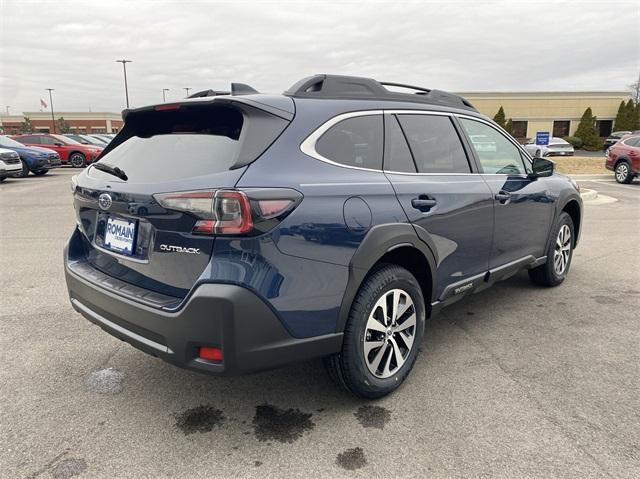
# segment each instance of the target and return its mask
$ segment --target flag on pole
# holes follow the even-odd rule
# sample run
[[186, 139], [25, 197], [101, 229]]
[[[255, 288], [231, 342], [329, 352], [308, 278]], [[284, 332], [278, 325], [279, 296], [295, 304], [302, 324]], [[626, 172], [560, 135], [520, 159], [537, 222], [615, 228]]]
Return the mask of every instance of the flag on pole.
[[41, 106], [45, 108], [49, 107], [48, 106], [46, 102], [41, 98], [40, 101]]

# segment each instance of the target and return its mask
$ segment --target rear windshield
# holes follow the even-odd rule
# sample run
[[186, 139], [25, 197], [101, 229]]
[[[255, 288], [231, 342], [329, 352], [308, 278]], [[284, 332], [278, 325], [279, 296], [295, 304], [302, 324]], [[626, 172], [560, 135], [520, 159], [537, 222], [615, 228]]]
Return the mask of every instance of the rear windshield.
[[[251, 122], [251, 115], [245, 115], [237, 109], [225, 106], [191, 106], [169, 111], [146, 111], [133, 114], [128, 117], [123, 131], [113, 140], [117, 146], [101, 158], [99, 162], [112, 166], [117, 166], [126, 172], [129, 182], [159, 182], [222, 172], [230, 169], [237, 165], [243, 149]], [[260, 128], [262, 152], [284, 128], [278, 118], [274, 117], [275, 129]], [[114, 177], [93, 168], [90, 174], [114, 181]], [[252, 138], [250, 143], [255, 144], [256, 139]]]

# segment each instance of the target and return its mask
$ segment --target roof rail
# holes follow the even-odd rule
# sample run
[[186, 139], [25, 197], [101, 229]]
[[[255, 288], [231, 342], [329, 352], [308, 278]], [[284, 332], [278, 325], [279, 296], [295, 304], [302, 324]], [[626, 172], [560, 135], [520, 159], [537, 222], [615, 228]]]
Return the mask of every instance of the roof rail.
[[241, 95], [254, 94], [260, 93], [250, 86], [246, 84], [240, 83], [231, 83], [231, 90], [229, 91], [203, 90], [190, 95], [186, 98], [196, 98], [217, 96], [230, 95], [237, 96]]
[[[432, 104], [477, 111], [469, 101], [457, 95], [443, 91], [391, 82], [379, 82], [370, 78], [323, 74], [319, 74], [304, 78], [297, 82], [284, 93], [285, 95], [298, 98], [360, 99], [377, 100], [389, 100], [424, 103]], [[414, 90], [416, 93], [405, 93], [388, 90], [385, 86], [399, 87]]]

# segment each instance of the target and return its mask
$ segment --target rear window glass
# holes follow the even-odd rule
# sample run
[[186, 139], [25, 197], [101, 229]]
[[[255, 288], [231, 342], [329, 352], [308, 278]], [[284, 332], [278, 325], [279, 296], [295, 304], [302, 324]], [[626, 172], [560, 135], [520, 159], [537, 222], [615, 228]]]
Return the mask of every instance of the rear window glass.
[[[240, 111], [226, 107], [201, 107], [170, 111], [151, 111], [138, 113], [124, 129], [134, 134], [128, 137], [122, 131], [124, 141], [106, 154], [100, 161], [111, 166], [117, 166], [126, 172], [129, 182], [158, 182], [222, 172], [233, 166], [239, 154], [244, 118]], [[98, 170], [92, 169], [90, 175], [101, 176], [113, 181], [114, 177]]]
[[338, 123], [324, 133], [317, 142], [315, 148], [318, 153], [329, 160], [348, 166], [381, 170], [382, 166], [383, 132], [383, 120], [382, 115], [367, 115], [350, 118]]

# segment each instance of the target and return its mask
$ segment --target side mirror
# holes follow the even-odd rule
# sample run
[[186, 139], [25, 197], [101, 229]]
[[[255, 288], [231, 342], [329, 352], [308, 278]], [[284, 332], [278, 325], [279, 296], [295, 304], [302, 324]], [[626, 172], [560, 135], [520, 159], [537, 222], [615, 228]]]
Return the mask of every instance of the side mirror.
[[63, 145], [63, 144], [59, 142], [55, 142], [54, 144], [55, 146], [62, 147]]
[[533, 159], [532, 168], [532, 172], [529, 176], [534, 178], [541, 177], [548, 177], [552, 175], [554, 171], [555, 166], [554, 162], [545, 158], [537, 157]]

